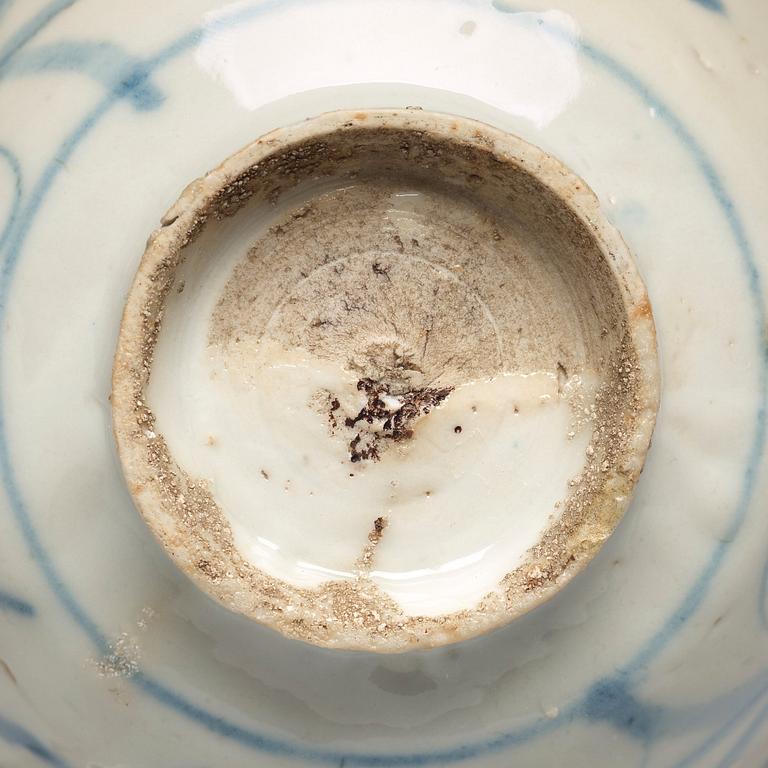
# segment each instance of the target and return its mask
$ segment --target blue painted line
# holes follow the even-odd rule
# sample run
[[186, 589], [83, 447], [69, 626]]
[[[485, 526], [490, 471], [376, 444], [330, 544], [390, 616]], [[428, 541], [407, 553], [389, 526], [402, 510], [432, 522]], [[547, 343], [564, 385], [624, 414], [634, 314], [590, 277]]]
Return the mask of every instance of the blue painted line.
[[622, 670], [635, 673], [646, 666], [669, 642], [679, 629], [698, 608], [721, 565], [730, 545], [745, 520], [754, 491], [766, 439], [766, 399], [768, 395], [768, 346], [763, 338], [766, 325], [766, 310], [763, 300], [761, 280], [753, 252], [734, 204], [703, 148], [672, 110], [626, 67], [604, 52], [587, 43], [582, 43], [579, 50], [638, 94], [649, 106], [654, 108], [658, 119], [663, 120], [690, 153], [725, 217], [740, 254], [755, 315], [755, 331], [759, 364], [757, 375], [758, 402], [755, 418], [755, 432], [752, 438], [745, 472], [741, 485], [735, 511], [722, 541], [718, 542], [708, 564], [665, 624]]
[[[493, 738], [438, 752], [394, 754], [345, 754], [308, 749], [234, 724], [207, 711], [150, 677], [141, 673], [133, 678], [140, 687], [159, 701], [210, 730], [249, 747], [326, 763], [343, 762], [349, 766], [415, 766], [452, 763], [502, 749], [548, 733], [578, 717], [584, 717], [592, 721], [607, 721], [621, 728], [621, 719], [610, 713], [606, 701], [618, 701], [626, 713], [635, 710], [646, 722], [637, 733], [639, 738], [651, 732], [652, 710], [639, 703], [630, 692], [630, 677], [640, 672], [654, 656], [660, 652], [699, 605], [710, 582], [721, 566], [728, 547], [723, 543], [715, 549], [709, 564], [678, 608], [661, 629], [615, 678], [599, 683], [588, 692], [582, 701], [563, 709], [558, 717], [551, 720], [539, 719]], [[757, 266], [733, 204], [703, 150], [675, 115], [632, 73], [609, 55], [587, 44], [580, 44], [568, 38], [583, 54], [633, 90], [652, 107], [691, 154], [726, 217], [744, 265], [761, 340], [765, 311], [761, 294]], [[48, 191], [58, 175], [61, 163], [66, 161], [104, 115], [121, 99], [130, 97], [134, 84], [127, 83], [124, 92], [110, 92], [63, 143], [35, 186], [8, 239], [7, 257], [0, 273], [0, 314], [5, 311], [9, 287], [26, 237]], [[0, 466], [11, 506], [28, 545], [58, 599], [103, 654], [108, 646], [101, 632], [63, 582], [42, 545], [24, 503], [13, 473], [4, 421], [0, 420]], [[765, 387], [768, 359], [763, 343], [759, 341], [762, 366], [759, 372], [760, 400], [747, 470], [731, 525], [731, 540], [743, 523], [765, 441]], [[200, 39], [203, 30], [193, 30], [144, 63], [147, 75], [185, 51]], [[238, 23], [278, 6], [276, 1], [245, 9], [229, 18], [216, 22], [218, 27]], [[630, 714], [624, 727], [632, 727], [635, 721]]]
[[21, 168], [18, 160], [14, 154], [6, 147], [0, 145], [0, 158], [9, 166], [13, 179], [13, 191], [10, 207], [5, 224], [0, 232], [0, 253], [16, 221], [20, 206], [23, 193], [23, 185]]
[[37, 35], [42, 29], [61, 13], [74, 4], [77, 0], [54, 0], [23, 25], [0, 49], [0, 73], [16, 52]]
[[164, 96], [149, 79], [145, 63], [118, 45], [101, 41], [65, 41], [18, 52], [0, 72], [0, 79], [32, 75], [47, 72], [74, 72], [85, 75], [102, 84], [106, 89], [128, 99], [137, 110], [144, 111], [154, 109], [162, 103]]
[[768, 686], [763, 686], [758, 692], [747, 700], [745, 704], [736, 708], [732, 715], [719, 727], [715, 730], [698, 746], [674, 764], [671, 768], [691, 768], [700, 760], [711, 754], [714, 747], [719, 743], [741, 723], [748, 712], [764, 698], [768, 692]]
[[557, 719], [536, 721], [514, 732], [502, 734], [493, 739], [477, 744], [470, 744], [455, 748], [427, 753], [380, 754], [348, 753], [309, 748], [280, 739], [271, 737], [221, 718], [190, 702], [182, 696], [140, 672], [131, 679], [158, 701], [202, 725], [212, 732], [233, 740], [245, 746], [265, 751], [277, 756], [293, 757], [321, 764], [337, 765], [343, 761], [348, 768], [408, 767], [413, 766], [444, 765], [499, 751], [555, 730], [572, 715], [563, 711]]
[[[755, 487], [758, 469], [762, 460], [766, 441], [766, 411], [768, 392], [768, 345], [765, 341], [766, 313], [758, 267], [743, 225], [734, 205], [705, 150], [668, 105], [652, 92], [650, 88], [628, 68], [606, 52], [586, 42], [574, 39], [570, 32], [551, 24], [545, 24], [541, 27], [561, 41], [575, 46], [580, 52], [629, 88], [654, 110], [658, 119], [662, 120], [691, 155], [724, 215], [739, 252], [747, 280], [747, 285], [755, 314], [755, 331], [758, 347], [758, 361], [757, 384], [758, 400], [755, 419], [755, 432], [752, 438], [744, 476], [741, 485], [735, 511], [722, 541], [718, 542], [706, 567], [695, 581], [677, 608], [661, 628], [640, 650], [632, 660], [621, 668], [620, 674], [632, 674], [640, 672], [669, 642], [701, 604], [711, 583], [721, 566], [730, 544], [744, 522]], [[515, 13], [517, 9], [506, 5], [503, 0], [493, 0], [494, 8], [505, 13]]]
[[16, 723], [0, 715], [0, 738], [7, 743], [24, 749], [36, 757], [42, 762], [54, 768], [71, 768], [67, 762], [52, 752], [30, 732]]
[[[85, 631], [100, 653], [107, 654], [108, 645], [106, 639], [64, 583], [48, 555], [37, 533], [17, 485], [11, 463], [7, 439], [4, 413], [0, 412], [0, 471], [5, 482], [5, 489], [26, 543], [33, 558], [39, 565], [53, 592], [67, 611]], [[0, 319], [5, 314], [7, 302], [7, 288], [17, 263], [22, 241], [26, 236], [46, 192], [81, 139], [112, 106], [117, 97], [111, 95], [87, 116], [78, 129], [62, 145], [54, 158], [46, 167], [31, 193], [24, 210], [18, 217], [17, 226], [11, 228], [7, 248], [9, 255], [0, 268]], [[2, 382], [0, 382], [0, 405], [4, 401]], [[0, 351], [4, 339], [0, 335]]]
[[726, 10], [722, 0], [694, 0], [692, 1], [709, 10], [725, 16]]
[[662, 723], [665, 709], [660, 706], [641, 702], [631, 691], [632, 682], [627, 674], [618, 673], [613, 677], [598, 681], [588, 691], [577, 711], [580, 716], [591, 722], [604, 722], [613, 726], [616, 730], [623, 731], [640, 743], [649, 744]]
[[742, 681], [728, 691], [711, 696], [706, 699], [675, 706], [663, 705], [656, 724], [654, 742], [660, 742], [667, 738], [675, 739], [686, 733], [702, 733], [706, 739], [723, 726], [725, 722], [733, 713], [741, 711], [746, 712], [768, 688], [768, 665], [761, 672]]
[[738, 765], [738, 760], [744, 753], [752, 741], [755, 735], [762, 727], [768, 716], [768, 702], [766, 702], [748, 727], [718, 765], [717, 768], [733, 768]]
[[25, 617], [34, 617], [36, 614], [36, 609], [32, 604], [18, 597], [4, 591], [0, 590], [0, 611], [12, 612]]

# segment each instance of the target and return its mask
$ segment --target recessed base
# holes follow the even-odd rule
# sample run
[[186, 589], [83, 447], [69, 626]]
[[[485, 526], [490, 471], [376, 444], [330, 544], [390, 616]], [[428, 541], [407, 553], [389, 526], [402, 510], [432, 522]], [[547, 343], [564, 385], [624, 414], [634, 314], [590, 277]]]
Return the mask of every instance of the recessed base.
[[586, 563], [617, 524], [642, 465], [657, 408], [657, 369], [652, 319], [643, 287], [622, 241], [601, 218], [593, 193], [555, 161], [521, 141], [474, 122], [414, 110], [332, 114], [264, 137], [188, 188], [151, 239], [127, 305], [115, 367], [115, 428], [125, 471], [140, 510], [178, 563], [208, 591], [233, 608], [297, 637], [328, 646], [389, 651], [453, 642], [506, 622], [549, 596]]

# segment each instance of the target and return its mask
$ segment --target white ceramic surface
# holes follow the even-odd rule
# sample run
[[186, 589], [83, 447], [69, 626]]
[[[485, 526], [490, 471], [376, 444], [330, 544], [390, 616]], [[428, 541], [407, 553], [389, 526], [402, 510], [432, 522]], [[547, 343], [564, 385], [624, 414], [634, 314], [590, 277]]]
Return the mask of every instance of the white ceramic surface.
[[[463, 0], [260, 2], [231, 5], [192, 1], [161, 4], [19, 0], [0, 3], [0, 364], [2, 408], [0, 467], [5, 492], [0, 517], [0, 764], [13, 768], [41, 765], [80, 767], [360, 765], [593, 766], [765, 766], [768, 756], [767, 479], [765, 470], [766, 318], [768, 119], [768, 11], [763, 3], [729, 0], [597, 4], [580, 0], [512, 6]], [[654, 305], [664, 377], [662, 404], [649, 460], [626, 519], [591, 566], [555, 599], [502, 631], [455, 647], [392, 658], [328, 651], [293, 642], [227, 612], [202, 595], [168, 560], [139, 518], [122, 483], [110, 433], [109, 378], [120, 311], [148, 232], [185, 183], [266, 130], [332, 109], [410, 105], [463, 114], [500, 126], [552, 152], [590, 184], [636, 255]]]

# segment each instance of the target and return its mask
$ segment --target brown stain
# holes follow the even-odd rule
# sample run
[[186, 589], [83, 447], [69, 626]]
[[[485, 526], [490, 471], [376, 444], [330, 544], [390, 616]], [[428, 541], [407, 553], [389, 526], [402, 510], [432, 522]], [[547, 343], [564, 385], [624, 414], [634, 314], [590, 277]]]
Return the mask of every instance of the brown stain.
[[[401, 443], [411, 439], [414, 435], [414, 423], [422, 417], [427, 415], [444, 401], [453, 390], [453, 387], [416, 389], [398, 395], [399, 405], [395, 408], [388, 407], [382, 397], [390, 394], [388, 386], [368, 378], [358, 380], [357, 390], [366, 394], [366, 403], [355, 417], [347, 417], [344, 422], [345, 427], [355, 430], [359, 429], [349, 443], [348, 448], [351, 462], [356, 463], [365, 460], [380, 460], [382, 450], [386, 449], [387, 444]], [[371, 432], [366, 426], [374, 424], [378, 427]]]
[[112, 686], [107, 689], [110, 694], [121, 704], [126, 707], [130, 706], [129, 705], [129, 700], [126, 691], [122, 687], [118, 686]]
[[632, 319], [650, 319], [652, 316], [652, 309], [647, 294], [632, 308], [631, 315]]
[[355, 120], [362, 122], [367, 121], [368, 117], [367, 113], [362, 112], [358, 112], [353, 115]]
[[370, 571], [375, 550], [381, 539], [385, 530], [388, 525], [388, 518], [379, 515], [373, 522], [372, 528], [368, 535], [368, 540], [355, 564], [355, 566], [362, 575]]
[[202, 559], [197, 562], [197, 569], [215, 583], [219, 581], [221, 577], [221, 569], [214, 563], [208, 560]]
[[18, 682], [16, 677], [11, 668], [6, 661], [0, 658], [0, 669], [2, 669], [6, 675], [15, 686], [18, 686]]
[[491, 151], [494, 149], [494, 141], [488, 136], [480, 130], [475, 130], [472, 135], [475, 141], [480, 145]]
[[400, 696], [415, 696], [437, 689], [437, 683], [434, 678], [419, 669], [403, 671], [394, 670], [381, 665], [373, 670], [368, 679], [380, 690]]
[[381, 536], [388, 523], [387, 519], [380, 516], [374, 520], [372, 531], [369, 534], [368, 539], [373, 543], [377, 543], [381, 538]]

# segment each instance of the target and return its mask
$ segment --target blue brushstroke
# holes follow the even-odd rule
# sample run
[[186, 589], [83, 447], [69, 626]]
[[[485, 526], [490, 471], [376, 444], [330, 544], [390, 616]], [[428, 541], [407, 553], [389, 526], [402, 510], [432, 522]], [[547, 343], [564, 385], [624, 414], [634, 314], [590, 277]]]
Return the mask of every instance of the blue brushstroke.
[[[87, 634], [102, 655], [108, 652], [108, 642], [65, 584], [47, 553], [38, 535], [17, 485], [11, 464], [6, 435], [4, 414], [0, 413], [0, 471], [5, 480], [6, 491], [32, 558], [38, 563], [53, 592], [64, 607]], [[21, 245], [29, 230], [46, 192], [79, 142], [119, 99], [111, 93], [80, 125], [76, 131], [63, 143], [53, 159], [49, 162], [29, 196], [24, 209], [19, 216], [17, 225], [11, 228], [10, 236], [6, 247], [8, 255], [0, 270], [0, 318], [5, 313], [7, 306], [7, 286], [16, 266]], [[0, 403], [3, 402], [2, 385], [0, 381]], [[4, 337], [0, 335], [0, 351]]]
[[19, 161], [13, 153], [7, 148], [0, 145], [0, 158], [9, 166], [13, 179], [13, 188], [12, 199], [6, 221], [2, 229], [0, 229], [0, 253], [16, 221], [20, 207], [23, 191], [22, 173]]
[[24, 749], [46, 764], [55, 768], [71, 768], [67, 762], [53, 753], [32, 734], [23, 727], [12, 721], [7, 719], [0, 714], [0, 739], [10, 744]]
[[0, 611], [12, 612], [25, 617], [33, 617], [37, 614], [33, 605], [26, 601], [0, 589]]
[[593, 723], [606, 722], [644, 744], [648, 745], [665, 716], [665, 709], [659, 706], [641, 703], [631, 691], [631, 681], [627, 675], [619, 674], [614, 677], [598, 681], [587, 693], [579, 710], [579, 715]]
[[146, 63], [126, 51], [118, 45], [107, 42], [65, 41], [19, 52], [0, 72], [0, 79], [4, 78], [38, 74], [42, 72], [74, 72], [83, 74], [104, 85], [107, 91], [130, 101], [137, 110], [146, 111], [157, 108], [164, 100], [162, 93], [150, 81]]
[[717, 768], [733, 768], [738, 765], [738, 761], [750, 744], [754, 736], [762, 727], [768, 717], [768, 701], [762, 707], [744, 733], [743, 733], [717, 766]]
[[[631, 690], [652, 658], [661, 652], [680, 627], [699, 606], [712, 579], [721, 566], [729, 543], [716, 546], [710, 561], [680, 605], [660, 630], [619, 673], [594, 685], [581, 700], [565, 708], [552, 720], [537, 719], [493, 738], [437, 752], [390, 754], [345, 754], [312, 749], [263, 734], [214, 715], [142, 672], [133, 678], [138, 686], [163, 704], [212, 731], [247, 746], [282, 755], [289, 755], [322, 763], [367, 766], [416, 766], [453, 763], [495, 751], [547, 734], [579, 717], [592, 722], [608, 722], [640, 739], [649, 739], [666, 713], [661, 708], [639, 702]], [[145, 63], [141, 70], [144, 79], [128, 80], [122, 89], [112, 89], [63, 143], [30, 194], [8, 240], [7, 257], [0, 273], [0, 314], [5, 310], [9, 287], [27, 235], [45, 197], [64, 163], [103, 117], [121, 98], [129, 98], [155, 70], [198, 43], [204, 30], [198, 29], [187, 33]], [[726, 218], [743, 262], [761, 339], [765, 315], [756, 263], [734, 206], [702, 148], [674, 114], [626, 68], [601, 50], [566, 37], [553, 27], [550, 31], [578, 47], [579, 51], [636, 92], [672, 130], [695, 161]], [[55, 595], [102, 653], [108, 650], [104, 637], [60, 577], [43, 546], [25, 506], [13, 472], [4, 422], [0, 419], [0, 466], [13, 512], [30, 549]], [[761, 369], [758, 373], [760, 398], [748, 465], [727, 539], [730, 543], [744, 521], [765, 439], [765, 403], [768, 356], [760, 340]], [[278, 5], [276, 1], [242, 9], [228, 18], [216, 22], [217, 27], [240, 23]]]
[[18, 51], [32, 39], [49, 23], [57, 16], [76, 2], [76, 0], [53, 0], [20, 28], [0, 49], [0, 74], [14, 55]]
[[694, 0], [692, 1], [709, 10], [720, 14], [725, 16], [726, 10], [724, 5], [721, 0]]
[[[215, 734], [234, 740], [243, 745], [279, 756], [298, 758], [320, 764], [337, 765], [343, 760], [346, 767], [369, 768], [411, 766], [444, 765], [495, 752], [556, 730], [560, 724], [557, 720], [538, 720], [512, 733], [502, 734], [495, 738], [479, 744], [468, 744], [460, 747], [427, 753], [378, 754], [342, 753], [328, 750], [314, 749], [263, 734], [241, 726], [209, 712], [149, 677], [140, 673], [131, 679], [158, 701], [201, 724]], [[562, 713], [558, 719], [565, 721], [570, 713]]]
[[753, 436], [735, 510], [727, 530], [716, 546], [708, 564], [693, 584], [677, 608], [661, 628], [622, 670], [626, 673], [638, 672], [663, 650], [679, 629], [700, 606], [732, 543], [745, 520], [754, 491], [766, 441], [766, 399], [768, 395], [768, 346], [765, 342], [766, 310], [763, 300], [761, 280], [753, 252], [743, 225], [732, 200], [703, 148], [672, 110], [626, 67], [601, 50], [582, 41], [579, 50], [637, 93], [649, 106], [654, 108], [658, 119], [662, 120], [690, 153], [726, 219], [740, 254], [755, 315], [755, 334], [757, 341], [757, 357], [760, 362], [757, 373], [758, 400], [755, 418], [755, 432]]
[[[707, 154], [697, 140], [668, 105], [628, 68], [604, 51], [584, 41], [576, 41], [570, 32], [548, 22], [541, 26], [554, 37], [565, 43], [574, 45], [580, 53], [608, 72], [638, 95], [670, 129], [691, 155], [724, 215], [739, 252], [747, 279], [747, 285], [755, 313], [755, 330], [758, 346], [757, 355], [760, 362], [757, 385], [758, 399], [754, 433], [735, 510], [726, 532], [716, 546], [706, 567], [695, 581], [677, 608], [661, 628], [620, 671], [620, 675], [636, 674], [642, 671], [654, 657], [658, 655], [701, 604], [733, 540], [744, 522], [754, 490], [766, 440], [766, 412], [768, 392], [768, 345], [763, 338], [766, 325], [766, 309], [763, 301], [761, 280], [754, 254], [735, 206]], [[517, 13], [517, 9], [506, 5], [503, 0], [493, 0], [493, 7], [504, 13]]]
[[756, 694], [750, 697], [741, 705], [729, 707], [732, 713], [722, 725], [717, 728], [697, 747], [674, 764], [671, 768], [691, 768], [700, 760], [711, 754], [712, 749], [741, 724], [744, 717], [768, 694], [768, 687], [764, 685]]
[[768, 666], [760, 672], [751, 675], [728, 691], [717, 695], [707, 700], [678, 707], [665, 707], [656, 735], [660, 738], [670, 735], [674, 736], [681, 733], [699, 730], [704, 732], [709, 736], [717, 729], [723, 726], [724, 719], [736, 712], [746, 713], [753, 708], [768, 691]]

